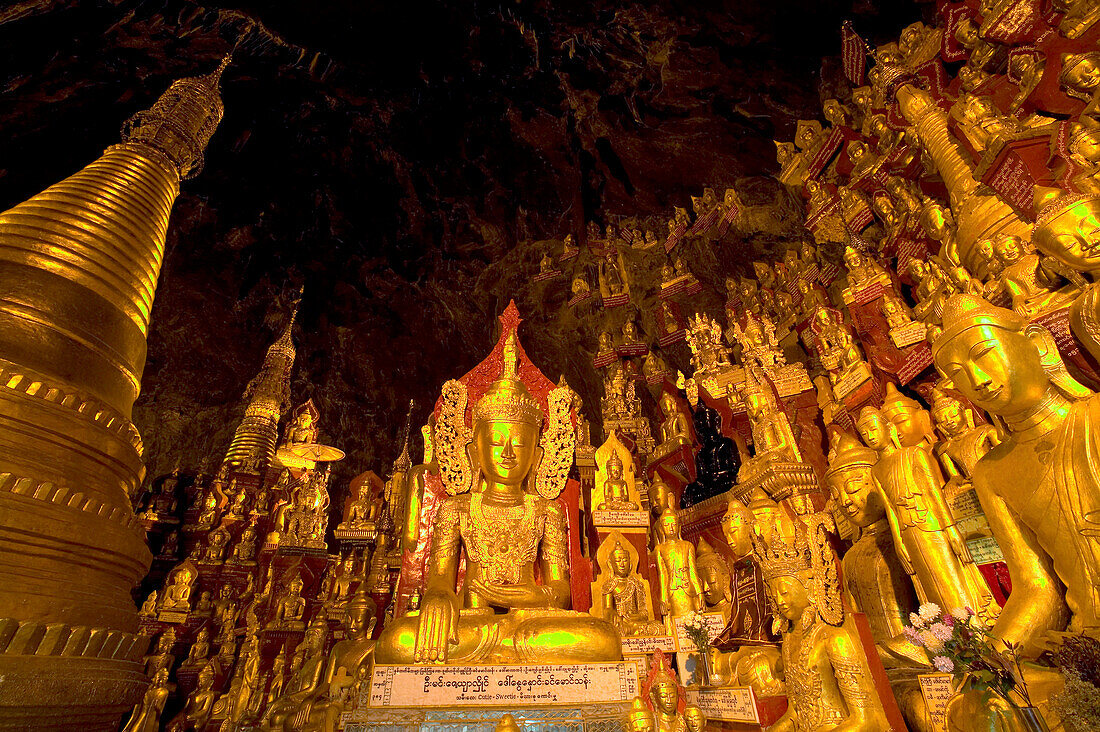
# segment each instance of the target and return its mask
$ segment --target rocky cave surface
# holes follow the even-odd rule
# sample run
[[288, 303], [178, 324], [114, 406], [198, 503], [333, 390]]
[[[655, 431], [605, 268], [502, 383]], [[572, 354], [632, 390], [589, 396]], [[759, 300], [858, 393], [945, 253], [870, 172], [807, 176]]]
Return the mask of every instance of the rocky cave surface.
[[[915, 3], [856, 0], [761, 0], [558, 3], [462, 0], [379, 2], [189, 2], [185, 0], [22, 0], [0, 10], [0, 211], [74, 172], [116, 141], [121, 122], [153, 102], [175, 78], [208, 72], [229, 49], [236, 49], [222, 85], [226, 111], [197, 179], [185, 182], [173, 215], [135, 421], [145, 437], [149, 477], [220, 460], [243, 410], [239, 397], [286, 318], [291, 296], [305, 287], [295, 334], [299, 356], [291, 388], [296, 403], [312, 397], [321, 409], [323, 434], [349, 454], [337, 472], [336, 487], [365, 468], [385, 473], [397, 454], [408, 401], [415, 400], [414, 425], [424, 422], [443, 382], [476, 366], [495, 342], [495, 317], [513, 297], [525, 319], [520, 333], [530, 356], [553, 380], [564, 374], [597, 424], [601, 382], [591, 362], [599, 329], [620, 326], [627, 312], [574, 314], [567, 306], [569, 279], [532, 283], [544, 252], [558, 256], [565, 233], [581, 236], [586, 222], [632, 217], [664, 238], [673, 205], [687, 207], [704, 186], [735, 187], [750, 210], [749, 223], [714, 245], [688, 244], [682, 254], [706, 288], [692, 305], [720, 316], [725, 277], [746, 273], [752, 260], [802, 238], [800, 206], [769, 176], [776, 168], [772, 139], [790, 140], [797, 118], [819, 117], [820, 102], [839, 80], [839, 27], [845, 17], [873, 42], [891, 40], [925, 9]], [[644, 332], [655, 333], [650, 314], [665, 257], [662, 251], [626, 253], [635, 293], [648, 292], [633, 310]], [[688, 351], [666, 353], [675, 367], [686, 368]]]

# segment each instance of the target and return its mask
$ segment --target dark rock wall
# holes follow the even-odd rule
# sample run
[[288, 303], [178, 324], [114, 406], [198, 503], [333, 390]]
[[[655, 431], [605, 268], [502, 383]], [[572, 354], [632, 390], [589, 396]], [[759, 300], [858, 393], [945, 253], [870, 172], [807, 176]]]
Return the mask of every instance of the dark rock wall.
[[[722, 282], [761, 252], [801, 237], [798, 208], [768, 176], [775, 168], [772, 138], [791, 139], [796, 118], [819, 116], [822, 57], [838, 53], [840, 21], [851, 16], [865, 36], [884, 42], [921, 13], [912, 3], [823, 0], [622, 3], [476, 2], [244, 2], [26, 1], [0, 8], [0, 207], [6, 208], [74, 171], [117, 139], [120, 122], [151, 103], [174, 78], [205, 72], [234, 44], [236, 58], [223, 83], [226, 114], [198, 178], [185, 184], [174, 217], [149, 343], [148, 365], [135, 418], [145, 437], [151, 474], [221, 458], [240, 412], [239, 397], [282, 322], [291, 291], [304, 284], [294, 399], [314, 398], [323, 413], [323, 430], [350, 454], [339, 475], [389, 468], [408, 401], [415, 398], [422, 422], [442, 383], [474, 366], [492, 345], [495, 316], [513, 296], [526, 318], [523, 339], [534, 360], [554, 379], [562, 373], [582, 394], [593, 419], [601, 390], [590, 360], [604, 316], [576, 317], [564, 307], [568, 285], [530, 282], [544, 251], [561, 252], [556, 237], [583, 232], [584, 221], [639, 215], [664, 238], [672, 205], [684, 205], [705, 186], [736, 186], [755, 211], [751, 230], [719, 247], [691, 247], [684, 255], [706, 286], [698, 307], [720, 313]], [[631, 274], [652, 299], [662, 259], [630, 253]]]

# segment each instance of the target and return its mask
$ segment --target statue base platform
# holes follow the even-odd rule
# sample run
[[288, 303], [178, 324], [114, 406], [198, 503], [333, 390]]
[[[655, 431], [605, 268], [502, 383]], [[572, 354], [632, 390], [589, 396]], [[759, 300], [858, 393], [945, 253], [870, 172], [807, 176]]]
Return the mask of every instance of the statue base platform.
[[511, 714], [524, 732], [628, 732], [623, 719], [630, 708], [630, 702], [610, 702], [584, 705], [555, 705], [543, 707], [488, 706], [465, 709], [435, 709], [404, 707], [367, 708], [344, 714], [343, 732], [477, 732], [492, 732], [504, 714]]

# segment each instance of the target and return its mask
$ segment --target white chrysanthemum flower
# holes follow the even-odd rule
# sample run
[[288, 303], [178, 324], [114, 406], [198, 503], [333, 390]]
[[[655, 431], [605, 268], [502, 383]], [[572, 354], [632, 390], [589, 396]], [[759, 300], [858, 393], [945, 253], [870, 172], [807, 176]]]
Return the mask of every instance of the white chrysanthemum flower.
[[932, 660], [934, 667], [939, 671], [943, 673], [952, 673], [954, 670], [954, 665], [950, 658], [943, 656], [935, 656]]
[[917, 611], [921, 618], [926, 624], [934, 620], [939, 617], [941, 610], [937, 604], [929, 602], [922, 604]]
[[943, 642], [949, 641], [953, 635], [953, 629], [941, 622], [938, 622], [931, 625], [928, 631], [939, 640]]

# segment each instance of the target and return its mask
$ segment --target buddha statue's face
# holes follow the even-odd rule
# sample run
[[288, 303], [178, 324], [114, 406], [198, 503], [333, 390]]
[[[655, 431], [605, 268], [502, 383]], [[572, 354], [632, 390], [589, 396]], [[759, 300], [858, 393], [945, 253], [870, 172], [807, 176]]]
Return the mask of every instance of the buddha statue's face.
[[884, 408], [884, 414], [896, 428], [901, 443], [906, 446], [913, 446], [920, 443], [930, 432], [930, 424], [928, 415], [924, 410], [916, 408], [909, 404], [898, 404], [892, 406], [888, 414]]
[[844, 254], [844, 260], [846, 265], [850, 271], [860, 268], [862, 265], [862, 260], [858, 252], [853, 249], [847, 249]]
[[725, 601], [728, 588], [728, 576], [723, 573], [715, 561], [710, 561], [698, 567], [704, 590], [704, 594], [707, 605], [713, 607]]
[[886, 446], [889, 442], [889, 434], [884, 416], [876, 412], [871, 412], [860, 416], [857, 427], [866, 445], [872, 449], [879, 450]]
[[962, 404], [954, 399], [942, 398], [934, 405], [933, 414], [937, 424], [949, 435], [959, 434], [966, 426], [965, 414]]
[[663, 508], [668, 505], [669, 492], [670, 490], [666, 484], [659, 480], [652, 484], [650, 491], [653, 498], [652, 502], [655, 506]]
[[660, 711], [665, 714], [673, 714], [676, 712], [678, 703], [678, 691], [676, 686], [672, 681], [666, 680], [661, 680], [654, 688], [654, 700], [655, 704]]
[[1060, 83], [1069, 90], [1088, 95], [1100, 85], [1100, 54], [1092, 52], [1073, 56], [1065, 61], [1063, 69], [1059, 77]]
[[935, 363], [940, 370], [964, 396], [977, 406], [997, 415], [1010, 415], [1033, 408], [1043, 397], [1049, 386], [1049, 379], [1042, 366], [1038, 349], [1029, 337], [1022, 333], [988, 324], [984, 324], [963, 330], [941, 346], [935, 355]]
[[769, 590], [777, 613], [782, 617], [790, 621], [797, 621], [809, 605], [809, 599], [807, 590], [801, 578], [794, 576], [781, 576], [768, 581]]
[[946, 212], [942, 206], [937, 204], [928, 206], [923, 210], [920, 221], [922, 227], [930, 237], [941, 242], [950, 229], [950, 225], [946, 216]]
[[1006, 235], [997, 239], [994, 245], [995, 251], [999, 259], [1007, 265], [1019, 261], [1024, 255], [1024, 251], [1022, 245], [1022, 240], [1018, 237], [1010, 235]]
[[364, 606], [354, 605], [347, 610], [345, 624], [346, 638], [357, 639], [363, 637], [366, 631], [367, 625], [370, 619], [369, 606]]
[[1067, 207], [1035, 227], [1032, 237], [1033, 244], [1042, 252], [1077, 270], [1091, 273], [1100, 270], [1100, 198], [1087, 198]]
[[612, 551], [609, 557], [609, 562], [614, 575], [621, 578], [626, 578], [630, 573], [631, 565], [629, 552], [625, 549], [620, 547]]
[[538, 428], [535, 424], [493, 420], [486, 420], [478, 423], [475, 430], [475, 445], [482, 473], [491, 482], [508, 486], [521, 485], [533, 466], [538, 442]]
[[680, 522], [678, 516], [673, 511], [665, 511], [661, 516], [659, 523], [665, 538], [671, 540], [679, 537], [680, 527]]
[[849, 144], [847, 150], [849, 157], [853, 162], [857, 163], [862, 160], [868, 151], [867, 145], [860, 141], [854, 141]]
[[753, 551], [751, 534], [752, 530], [750, 523], [744, 515], [734, 507], [730, 507], [724, 516], [721, 525], [723, 534], [730, 549], [738, 559], [749, 556]]
[[201, 690], [208, 691], [213, 686], [214, 676], [211, 666], [207, 665], [200, 670], [198, 677], [198, 685]]
[[886, 517], [885, 508], [881, 496], [875, 489], [871, 465], [860, 464], [851, 466], [829, 475], [826, 480], [838, 504], [850, 522], [857, 527], [866, 527]]
[[607, 465], [607, 469], [610, 479], [615, 480], [621, 480], [623, 473], [623, 467], [621, 463], [609, 461]]
[[689, 732], [704, 732], [706, 720], [701, 710], [698, 707], [690, 706], [685, 709], [684, 716], [686, 727]]
[[656, 726], [651, 714], [647, 712], [636, 712], [631, 714], [628, 722], [629, 726], [628, 728], [630, 732], [656, 732]]

